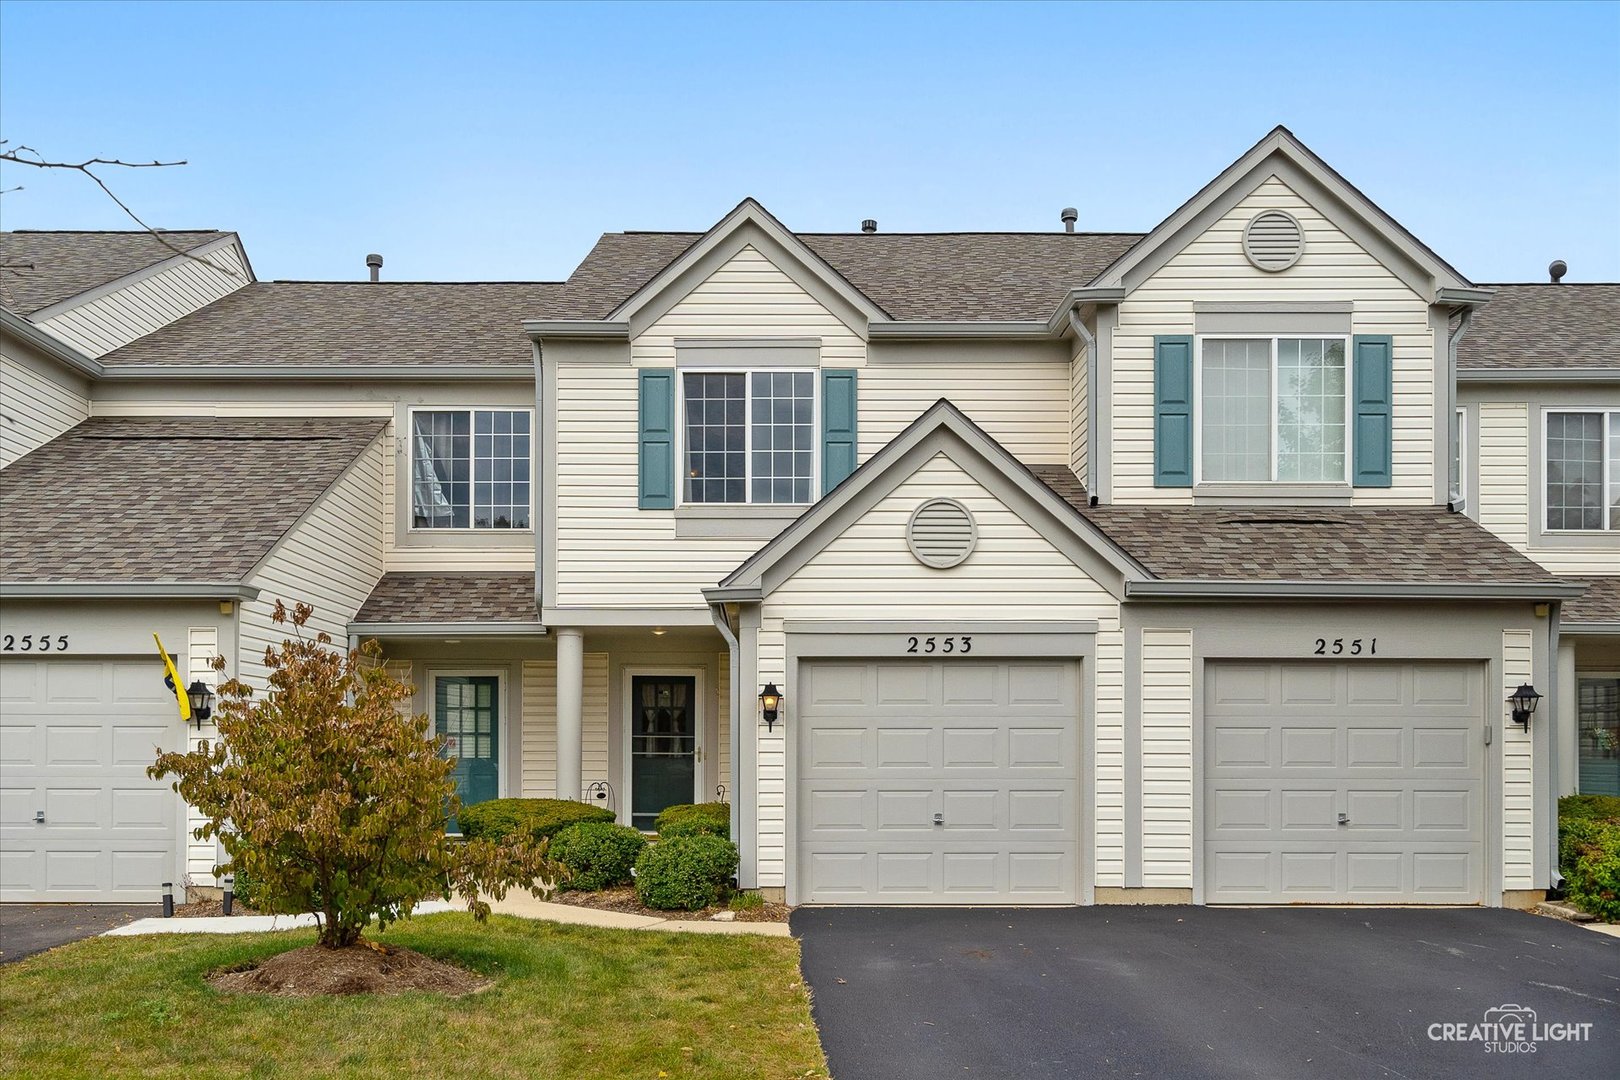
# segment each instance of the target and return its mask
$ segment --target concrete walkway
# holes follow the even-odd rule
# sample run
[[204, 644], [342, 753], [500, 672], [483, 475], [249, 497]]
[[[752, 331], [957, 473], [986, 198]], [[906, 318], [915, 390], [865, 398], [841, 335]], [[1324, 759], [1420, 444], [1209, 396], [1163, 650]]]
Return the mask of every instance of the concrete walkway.
[[[656, 917], [540, 901], [526, 893], [516, 893], [490, 903], [495, 913], [572, 925], [619, 929], [722, 934], [750, 934], [781, 937], [792, 936], [787, 923], [697, 920]], [[314, 914], [295, 915], [188, 918], [146, 918], [106, 931], [103, 936], [131, 936], [153, 934], [228, 934], [287, 930], [318, 925]], [[418, 906], [413, 914], [421, 915], [465, 909], [460, 903], [429, 901]]]

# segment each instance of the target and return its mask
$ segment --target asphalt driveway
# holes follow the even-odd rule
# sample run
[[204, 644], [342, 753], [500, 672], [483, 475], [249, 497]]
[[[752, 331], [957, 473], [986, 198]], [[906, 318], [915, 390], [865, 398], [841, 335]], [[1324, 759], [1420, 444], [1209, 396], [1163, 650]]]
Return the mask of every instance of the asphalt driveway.
[[94, 935], [137, 918], [161, 914], [159, 905], [47, 904], [0, 903], [0, 963], [5, 963]]
[[[1145, 1077], [1410, 1078], [1593, 1077], [1620, 1075], [1620, 940], [1551, 919], [1510, 911], [1478, 909], [1230, 909], [1112, 906], [1062, 909], [799, 909], [791, 916], [833, 1080], [936, 1080], [947, 1077]], [[1487, 1011], [1508, 1004], [1534, 1010], [1540, 1029], [1490, 1029], [1509, 1044], [1445, 1040], [1444, 1022], [1463, 1026], [1453, 1034], [1477, 1034]], [[1584, 1041], [1551, 1041], [1547, 1026], [1586, 1023]]]

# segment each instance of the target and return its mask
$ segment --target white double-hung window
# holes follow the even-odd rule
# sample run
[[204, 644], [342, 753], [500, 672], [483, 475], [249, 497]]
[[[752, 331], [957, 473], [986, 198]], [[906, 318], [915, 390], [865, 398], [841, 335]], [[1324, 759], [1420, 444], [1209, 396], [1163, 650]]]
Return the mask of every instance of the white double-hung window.
[[1545, 415], [1545, 472], [1546, 530], [1551, 531], [1620, 531], [1620, 410], [1548, 410]]
[[1348, 483], [1347, 339], [1343, 337], [1212, 337], [1200, 337], [1197, 399], [1198, 481], [1208, 483], [1245, 482]]
[[444, 530], [529, 529], [531, 520], [532, 411], [525, 409], [414, 409], [410, 415], [410, 440], [413, 528], [419, 530]]
[[806, 504], [813, 501], [817, 477], [815, 372], [806, 370], [702, 371], [682, 372], [682, 501], [691, 504]]

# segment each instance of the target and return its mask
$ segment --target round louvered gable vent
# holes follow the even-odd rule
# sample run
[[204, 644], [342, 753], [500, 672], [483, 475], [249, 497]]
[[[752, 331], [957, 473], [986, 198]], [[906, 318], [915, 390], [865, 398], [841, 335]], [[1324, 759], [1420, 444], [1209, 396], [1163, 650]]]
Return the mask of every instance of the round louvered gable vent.
[[1281, 210], [1268, 210], [1260, 213], [1251, 219], [1244, 231], [1243, 242], [1245, 255], [1253, 265], [1264, 271], [1276, 272], [1288, 269], [1298, 261], [1303, 251], [1304, 239], [1301, 227], [1293, 216]]
[[976, 523], [967, 509], [956, 500], [940, 498], [924, 502], [913, 514], [907, 527], [907, 541], [915, 558], [929, 567], [942, 569], [956, 566], [968, 558], [978, 540]]

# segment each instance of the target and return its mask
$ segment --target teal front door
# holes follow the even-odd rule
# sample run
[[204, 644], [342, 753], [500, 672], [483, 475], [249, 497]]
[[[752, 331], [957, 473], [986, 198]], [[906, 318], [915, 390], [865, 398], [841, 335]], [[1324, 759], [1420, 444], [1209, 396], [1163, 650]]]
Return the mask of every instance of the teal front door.
[[633, 676], [631, 690], [631, 824], [638, 829], [651, 830], [659, 813], [668, 806], [693, 802], [696, 773], [696, 679], [690, 676]]
[[[435, 676], [434, 715], [437, 734], [445, 738], [444, 755], [456, 760], [453, 775], [462, 805], [470, 805], [498, 797], [499, 777], [499, 677], [492, 675], [482, 676]], [[448, 831], [459, 832], [458, 823], [453, 818], [448, 821]]]

